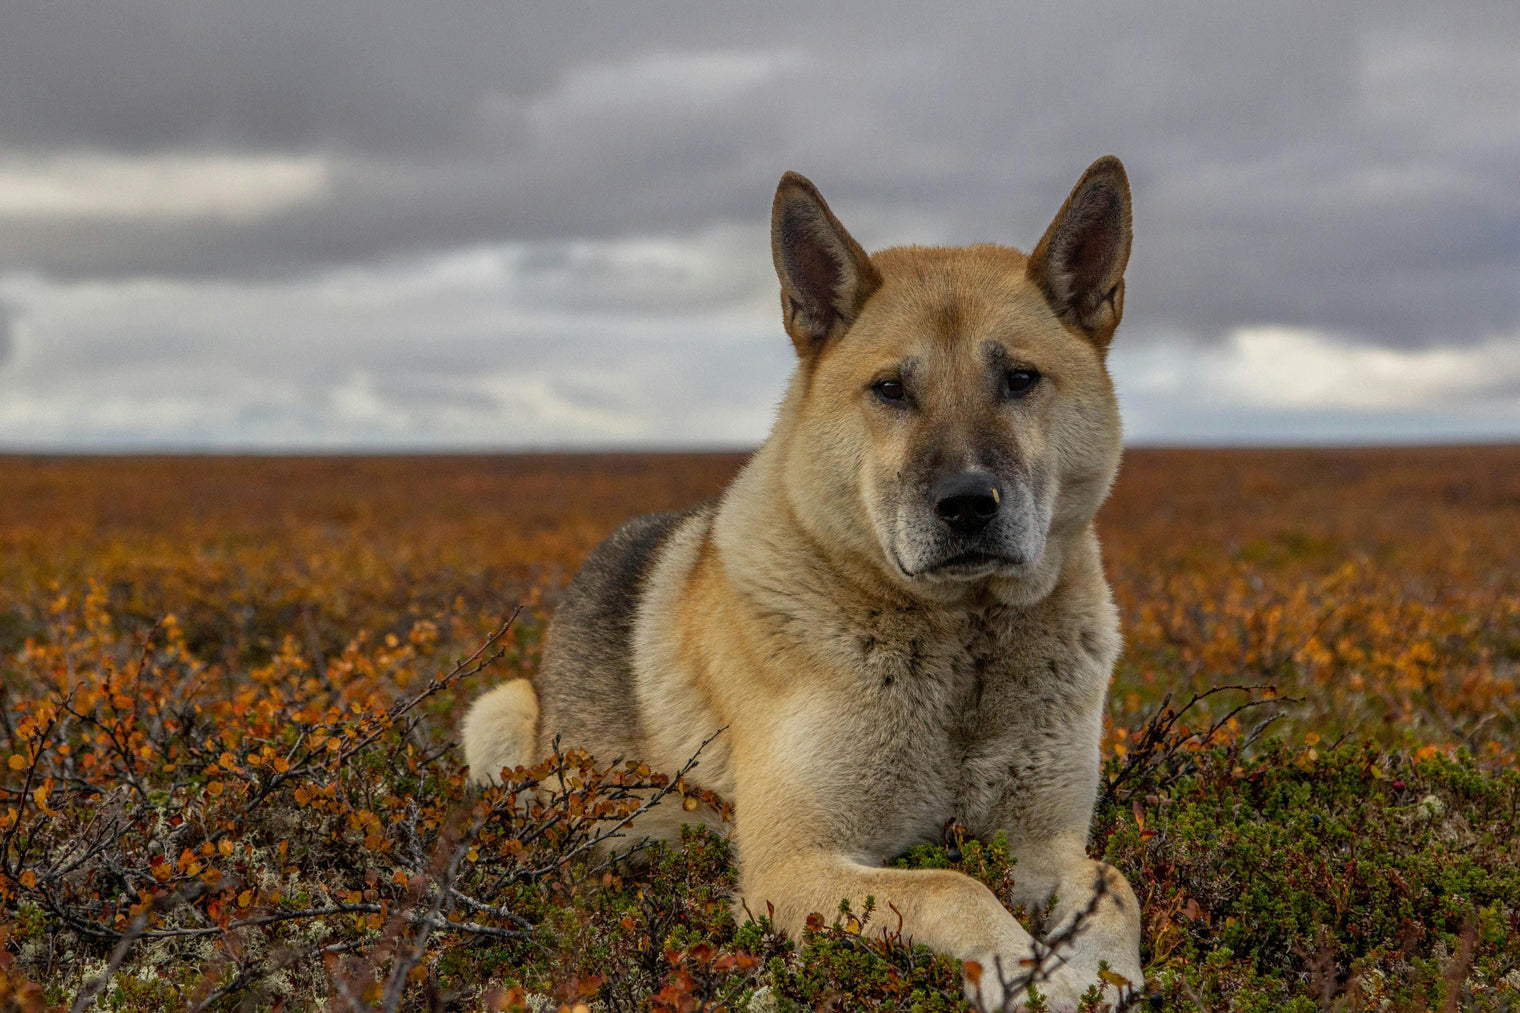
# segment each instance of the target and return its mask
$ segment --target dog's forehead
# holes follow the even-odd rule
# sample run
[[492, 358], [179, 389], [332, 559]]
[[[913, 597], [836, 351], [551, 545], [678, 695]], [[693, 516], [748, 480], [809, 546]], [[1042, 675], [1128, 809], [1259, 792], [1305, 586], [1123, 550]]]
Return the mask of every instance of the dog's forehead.
[[880, 251], [872, 256], [883, 283], [867, 305], [873, 344], [908, 348], [932, 342], [942, 351], [967, 352], [991, 338], [1017, 345], [1035, 343], [1062, 330], [1037, 286], [1026, 276], [1027, 256], [1015, 249], [990, 244], [965, 247], [898, 247]]

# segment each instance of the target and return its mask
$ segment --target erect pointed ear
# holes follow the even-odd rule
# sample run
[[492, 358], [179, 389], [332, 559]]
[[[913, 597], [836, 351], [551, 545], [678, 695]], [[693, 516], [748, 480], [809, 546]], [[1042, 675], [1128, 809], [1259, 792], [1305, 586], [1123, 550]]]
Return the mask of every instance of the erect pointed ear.
[[807, 358], [817, 353], [831, 339], [847, 329], [871, 293], [882, 283], [863, 248], [854, 240], [835, 217], [813, 183], [795, 172], [787, 172], [781, 179], [773, 203], [771, 229], [773, 260], [780, 282], [784, 323], [800, 357]]
[[1124, 285], [1123, 277], [1131, 249], [1132, 229], [1130, 194], [1125, 169], [1116, 157], [1106, 156], [1095, 161], [1083, 175], [1028, 260], [1028, 276], [1039, 285], [1057, 315], [1086, 334], [1101, 350], [1107, 347], [1122, 316]]

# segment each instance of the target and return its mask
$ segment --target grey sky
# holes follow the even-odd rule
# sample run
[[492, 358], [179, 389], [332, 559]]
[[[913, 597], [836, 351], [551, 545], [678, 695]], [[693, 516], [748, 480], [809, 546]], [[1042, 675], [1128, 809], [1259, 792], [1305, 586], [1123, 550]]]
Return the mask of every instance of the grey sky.
[[765, 232], [770, 193], [785, 168], [809, 174], [863, 243], [998, 241], [1029, 249], [1084, 166], [1103, 152], [1123, 157], [1134, 187], [1137, 236], [1114, 365], [1136, 439], [1208, 441], [1520, 438], [1520, 5], [998, 5], [390, 4], [138, 0], [129, 5], [26, 2], [6, 10], [0, 59], [0, 447], [669, 445], [754, 442], [791, 364], [777, 317]]

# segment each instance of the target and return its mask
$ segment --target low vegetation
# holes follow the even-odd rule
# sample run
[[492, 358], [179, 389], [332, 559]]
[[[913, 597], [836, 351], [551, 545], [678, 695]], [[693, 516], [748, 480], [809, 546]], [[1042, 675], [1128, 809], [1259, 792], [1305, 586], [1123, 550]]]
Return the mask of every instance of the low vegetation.
[[[600, 1010], [615, 1011], [963, 1010], [960, 965], [903, 939], [890, 909], [821, 911], [799, 940], [773, 932], [764, 911], [732, 911], [733, 870], [725, 842], [704, 833], [609, 864], [595, 847], [650, 798], [679, 794], [690, 808], [723, 804], [693, 789], [687, 771], [651, 771], [632, 756], [605, 767], [572, 750], [487, 793], [469, 789], [453, 734], [466, 701], [493, 681], [537, 668], [542, 632], [558, 591], [585, 552], [627, 514], [688, 504], [719, 489], [739, 459], [719, 455], [573, 458], [0, 460], [0, 1010]], [[1191, 1010], [1520, 1010], [1520, 447], [1412, 451], [1135, 451], [1100, 524], [1129, 643], [1111, 694], [1104, 778], [1090, 849], [1124, 869], [1143, 901], [1147, 992], [1136, 1008]], [[901, 860], [908, 865], [960, 868], [1005, 894], [1018, 873], [1001, 840], [973, 841], [954, 826]]]

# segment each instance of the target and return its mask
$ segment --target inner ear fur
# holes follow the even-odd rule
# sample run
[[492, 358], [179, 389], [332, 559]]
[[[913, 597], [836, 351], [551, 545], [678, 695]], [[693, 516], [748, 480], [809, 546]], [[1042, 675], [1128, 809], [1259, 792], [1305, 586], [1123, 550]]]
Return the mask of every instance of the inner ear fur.
[[1041, 289], [1060, 319], [1086, 334], [1101, 350], [1107, 347], [1122, 316], [1125, 270], [1131, 249], [1132, 233], [1131, 199], [1126, 173], [1118, 158], [1108, 155], [1095, 161], [1081, 177], [1028, 260], [1028, 275]]
[[771, 229], [773, 260], [780, 283], [784, 324], [800, 357], [811, 357], [848, 328], [867, 299], [881, 284], [881, 279], [863, 248], [845, 230], [811, 181], [792, 171], [781, 178], [773, 203]]

